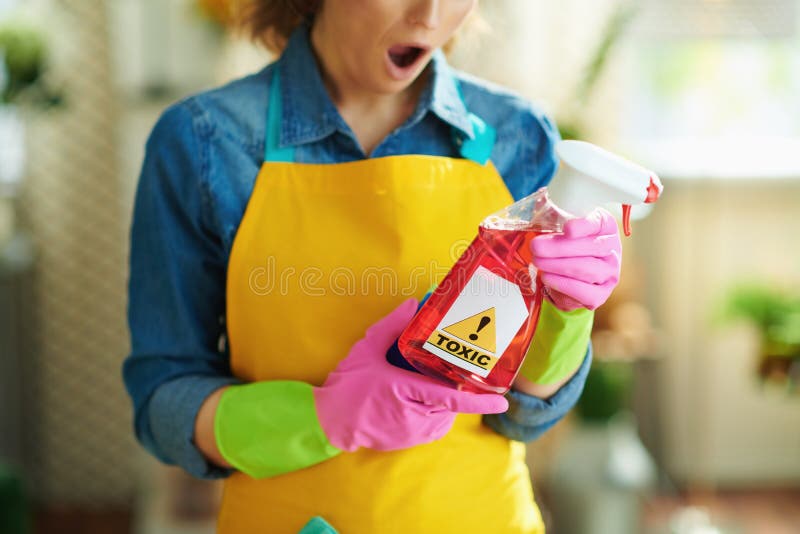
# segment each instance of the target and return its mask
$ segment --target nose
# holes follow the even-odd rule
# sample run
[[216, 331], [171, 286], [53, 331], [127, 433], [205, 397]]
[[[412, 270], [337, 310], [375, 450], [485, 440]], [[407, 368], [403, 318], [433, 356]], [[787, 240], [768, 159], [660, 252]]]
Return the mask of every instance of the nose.
[[410, 10], [408, 16], [409, 22], [414, 25], [420, 25], [428, 29], [436, 29], [440, 21], [440, 0], [418, 0]]

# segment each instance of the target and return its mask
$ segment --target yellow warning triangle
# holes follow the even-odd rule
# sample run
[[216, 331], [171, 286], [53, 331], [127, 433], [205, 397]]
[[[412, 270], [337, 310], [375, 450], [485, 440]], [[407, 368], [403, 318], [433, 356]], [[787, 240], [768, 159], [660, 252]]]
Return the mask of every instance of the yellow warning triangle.
[[443, 330], [448, 333], [472, 344], [488, 352], [495, 353], [496, 349], [496, 327], [495, 308], [493, 307], [484, 311], [447, 326]]

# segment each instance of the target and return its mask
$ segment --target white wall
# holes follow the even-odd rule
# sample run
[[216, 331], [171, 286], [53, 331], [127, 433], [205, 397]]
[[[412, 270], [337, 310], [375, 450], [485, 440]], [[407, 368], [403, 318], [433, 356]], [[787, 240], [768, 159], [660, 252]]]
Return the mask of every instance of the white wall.
[[710, 315], [727, 288], [743, 279], [798, 285], [800, 281], [800, 180], [727, 181], [673, 180], [665, 179], [666, 192], [651, 217], [639, 223], [633, 237], [648, 274], [648, 295], [657, 325], [662, 328], [663, 374], [660, 384], [665, 458], [670, 471], [678, 480], [735, 485], [744, 483], [763, 484], [800, 481], [800, 396], [789, 397], [773, 390], [762, 390], [754, 375], [758, 346], [754, 331], [744, 327], [714, 325]]

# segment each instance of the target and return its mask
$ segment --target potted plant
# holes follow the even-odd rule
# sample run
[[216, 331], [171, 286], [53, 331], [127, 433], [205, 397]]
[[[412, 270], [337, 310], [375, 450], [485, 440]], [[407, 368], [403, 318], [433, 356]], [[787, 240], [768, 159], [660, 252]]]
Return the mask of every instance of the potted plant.
[[759, 379], [766, 384], [774, 384], [796, 392], [800, 383], [800, 293], [775, 286], [760, 284], [739, 284], [730, 289], [724, 300], [721, 315], [722, 321], [744, 320], [756, 327], [760, 338], [760, 351], [757, 372]]
[[19, 192], [25, 170], [26, 157], [24, 124], [20, 108], [24, 106], [31, 107], [48, 108], [61, 103], [60, 95], [49, 86], [44, 77], [47, 61], [47, 44], [42, 30], [22, 17], [14, 16], [0, 20], [0, 244], [9, 238], [14, 228], [13, 202]]

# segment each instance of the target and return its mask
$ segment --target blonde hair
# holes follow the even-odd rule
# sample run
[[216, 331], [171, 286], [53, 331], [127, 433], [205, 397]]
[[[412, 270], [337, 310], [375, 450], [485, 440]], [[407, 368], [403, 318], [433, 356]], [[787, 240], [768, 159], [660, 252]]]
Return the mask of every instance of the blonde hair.
[[[321, 5], [323, 0], [234, 0], [234, 18], [236, 26], [255, 41], [263, 45], [269, 50], [277, 54], [281, 53], [285, 47], [291, 33], [299, 26], [305, 22], [311, 23]], [[472, 30], [485, 31], [487, 26], [475, 9], [466, 24]], [[455, 36], [443, 48], [447, 53], [453, 45]]]

